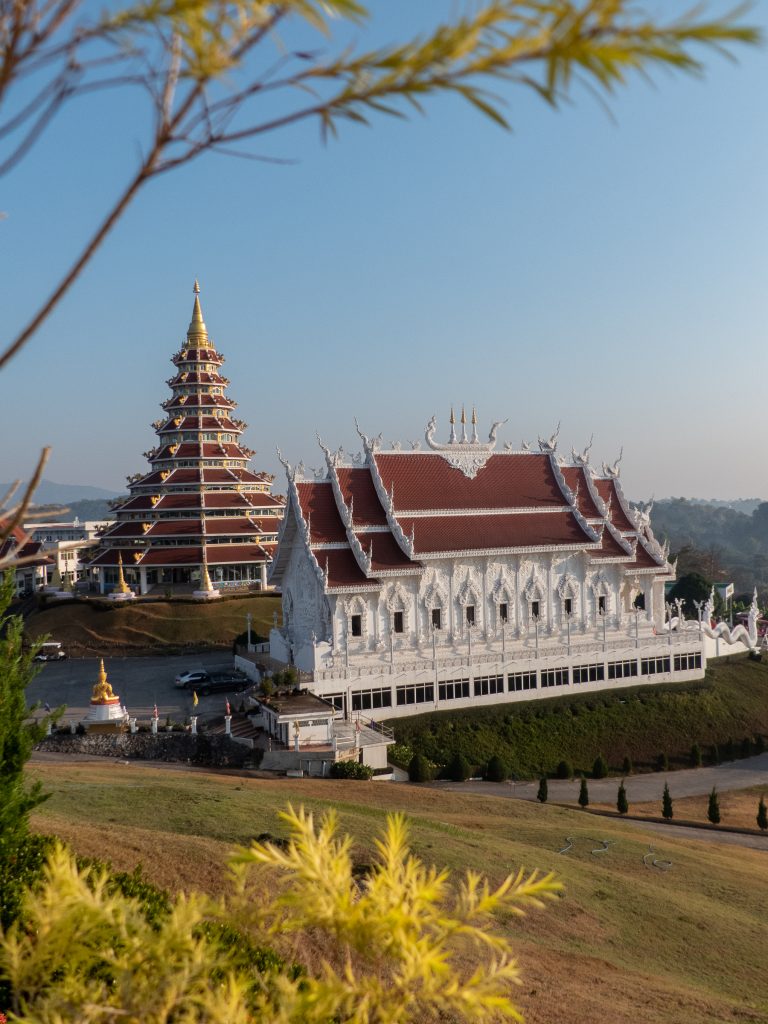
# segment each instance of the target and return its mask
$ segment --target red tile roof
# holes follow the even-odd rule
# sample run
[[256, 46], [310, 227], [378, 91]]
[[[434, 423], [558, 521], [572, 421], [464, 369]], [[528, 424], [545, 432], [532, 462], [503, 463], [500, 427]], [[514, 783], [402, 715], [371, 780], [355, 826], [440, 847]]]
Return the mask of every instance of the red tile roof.
[[103, 536], [111, 538], [120, 537], [140, 537], [144, 535], [141, 522], [119, 522], [105, 531]]
[[632, 567], [643, 569], [644, 568], [659, 568], [663, 566], [663, 562], [655, 558], [647, 552], [642, 543], [638, 542], [635, 554], [635, 560], [627, 564]]
[[589, 556], [594, 560], [620, 558], [626, 558], [628, 552], [626, 548], [615, 539], [607, 527], [604, 527], [602, 531], [601, 542], [599, 550], [591, 551]]
[[151, 566], [175, 566], [182, 565], [199, 566], [202, 561], [202, 550], [200, 546], [169, 546], [165, 547], [155, 547], [146, 552], [140, 563], [142, 567]]
[[386, 525], [387, 521], [385, 512], [381, 505], [374, 486], [370, 470], [366, 468], [340, 468], [336, 471], [341, 492], [345, 503], [349, 507], [353, 502], [353, 521], [355, 525]]
[[577, 546], [590, 546], [595, 542], [587, 535], [571, 512], [539, 513], [533, 512], [507, 515], [467, 516], [397, 517], [406, 536], [410, 538], [412, 527], [415, 532], [415, 555], [468, 550], [484, 550], [504, 548]]
[[151, 540], [161, 536], [189, 536], [196, 537], [200, 535], [201, 529], [201, 519], [193, 518], [175, 520], [171, 519], [164, 519], [153, 522], [152, 526], [145, 536]]
[[588, 520], [602, 518], [600, 513], [590, 493], [585, 470], [579, 466], [574, 467], [563, 467], [562, 472], [570, 489], [575, 492], [578, 485], [577, 507], [580, 513]]
[[206, 534], [210, 536], [225, 536], [246, 535], [255, 536], [262, 532], [257, 521], [250, 521], [246, 516], [233, 517], [206, 518]]
[[206, 545], [207, 560], [209, 565], [228, 564], [243, 562], [264, 561], [264, 552], [259, 544], [244, 544], [235, 545], [219, 544], [212, 544]]
[[378, 454], [374, 456], [385, 490], [389, 493], [394, 482], [394, 508], [406, 510], [558, 507], [567, 503], [554, 475], [549, 456], [542, 454], [493, 454], [473, 479], [468, 479], [461, 470], [451, 467], [443, 457], [436, 453], [403, 453], [402, 455]]
[[[365, 553], [369, 553], [372, 545], [373, 549], [372, 572], [383, 572], [418, 567], [418, 563], [412, 562], [398, 545], [391, 533], [377, 532], [373, 533], [355, 533]], [[316, 558], [320, 559], [321, 552], [316, 552]]]
[[305, 520], [309, 520], [311, 533], [310, 537], [311, 543], [329, 543], [346, 541], [346, 532], [340, 517], [330, 481], [325, 482], [315, 482], [297, 483], [296, 487], [301, 505], [301, 511]]
[[622, 507], [617, 491], [615, 479], [610, 478], [604, 479], [600, 478], [593, 481], [600, 496], [606, 503], [610, 500], [610, 518], [612, 523], [621, 533], [630, 532], [636, 532], [637, 527], [629, 520]]
[[318, 550], [313, 553], [323, 571], [328, 570], [328, 588], [368, 585], [375, 582], [366, 578], [359, 566], [350, 548], [346, 549]]

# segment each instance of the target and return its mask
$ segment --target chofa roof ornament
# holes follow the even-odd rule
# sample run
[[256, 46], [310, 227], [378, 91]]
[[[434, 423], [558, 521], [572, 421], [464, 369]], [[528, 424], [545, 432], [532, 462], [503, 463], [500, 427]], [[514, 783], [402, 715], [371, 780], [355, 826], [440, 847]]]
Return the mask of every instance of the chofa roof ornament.
[[462, 427], [460, 440], [456, 437], [454, 412], [451, 408], [449, 441], [444, 444], [435, 440], [436, 424], [436, 416], [432, 416], [425, 429], [425, 440], [428, 448], [442, 455], [451, 466], [462, 471], [471, 480], [485, 464], [495, 448], [498, 429], [508, 420], [494, 421], [490, 429], [487, 443], [480, 442], [477, 432], [477, 416], [473, 407], [472, 416], [472, 439], [467, 439], [465, 410], [462, 409], [461, 421]]

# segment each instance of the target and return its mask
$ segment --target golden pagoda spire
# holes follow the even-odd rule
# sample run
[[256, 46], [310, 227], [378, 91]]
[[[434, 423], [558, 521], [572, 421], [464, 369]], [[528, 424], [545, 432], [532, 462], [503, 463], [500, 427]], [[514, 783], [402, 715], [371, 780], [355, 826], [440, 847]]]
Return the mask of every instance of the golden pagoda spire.
[[195, 296], [191, 321], [187, 333], [188, 340], [197, 339], [204, 339], [207, 341], [208, 335], [206, 326], [203, 317], [199, 298], [200, 290], [199, 281], [195, 279], [193, 290]]
[[[115, 592], [122, 594], [127, 594], [132, 593], [124, 578], [122, 557], [122, 553], [118, 552], [118, 582], [115, 588]], [[102, 672], [103, 670], [103, 659], [102, 661]]]
[[209, 574], [205, 550], [203, 547], [203, 562], [201, 568], [201, 591], [212, 591], [216, 588], [214, 588]]

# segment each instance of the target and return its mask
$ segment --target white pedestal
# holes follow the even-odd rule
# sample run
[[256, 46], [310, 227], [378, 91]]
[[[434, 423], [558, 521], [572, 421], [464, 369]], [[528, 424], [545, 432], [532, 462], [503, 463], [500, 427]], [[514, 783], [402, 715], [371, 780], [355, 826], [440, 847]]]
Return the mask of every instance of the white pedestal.
[[133, 600], [136, 595], [132, 592], [124, 593], [112, 591], [107, 597], [109, 601], [121, 602]]
[[195, 590], [192, 595], [195, 600], [213, 600], [221, 597], [219, 590], [214, 589], [210, 590]]

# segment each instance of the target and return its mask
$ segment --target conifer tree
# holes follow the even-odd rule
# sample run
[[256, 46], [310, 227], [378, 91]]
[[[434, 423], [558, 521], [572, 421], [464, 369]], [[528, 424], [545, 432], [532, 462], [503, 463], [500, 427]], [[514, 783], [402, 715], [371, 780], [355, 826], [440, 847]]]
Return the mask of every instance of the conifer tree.
[[693, 743], [691, 750], [690, 757], [691, 767], [701, 767], [702, 763], [702, 754], [700, 746], [698, 743]]
[[623, 775], [626, 776], [632, 774], [634, 770], [632, 759], [628, 755], [624, 757], [622, 769]]
[[629, 811], [629, 806], [624, 781], [622, 780], [619, 786], [617, 796], [617, 809], [620, 814], [625, 814]]
[[607, 777], [608, 773], [608, 765], [604, 757], [601, 753], [594, 761], [592, 774], [594, 779], [602, 779]]
[[580, 788], [578, 798], [579, 805], [584, 809], [589, 805], [589, 797], [586, 779], [583, 775], [580, 784]]
[[537, 795], [537, 800], [543, 804], [547, 802], [548, 798], [548, 781], [546, 776], [542, 775], [540, 779]]
[[720, 823], [721, 818], [719, 804], [719, 799], [716, 788], [714, 786], [709, 796], [707, 817], [711, 823], [716, 825]]
[[668, 785], [665, 781], [663, 794], [662, 807], [662, 815], [665, 819], [670, 820], [673, 818], [673, 804]]
[[762, 795], [759, 802], [757, 817], [756, 815], [756, 821], [759, 828], [764, 831], [768, 829], [768, 810], [766, 807], [765, 800]]

